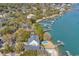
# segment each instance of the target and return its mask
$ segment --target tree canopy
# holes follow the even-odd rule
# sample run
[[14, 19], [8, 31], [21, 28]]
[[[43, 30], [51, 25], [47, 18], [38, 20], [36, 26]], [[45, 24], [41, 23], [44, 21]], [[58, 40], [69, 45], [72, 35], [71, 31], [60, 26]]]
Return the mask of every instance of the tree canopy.
[[16, 40], [17, 41], [24, 42], [28, 41], [28, 39], [30, 36], [30, 32], [29, 32], [22, 28], [20, 28], [14, 33]]

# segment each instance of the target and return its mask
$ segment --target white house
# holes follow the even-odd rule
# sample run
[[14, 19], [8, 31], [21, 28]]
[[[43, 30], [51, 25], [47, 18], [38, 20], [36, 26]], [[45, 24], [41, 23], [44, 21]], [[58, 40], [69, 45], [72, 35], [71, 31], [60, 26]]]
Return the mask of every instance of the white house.
[[25, 50], [39, 50], [40, 48], [40, 43], [39, 36], [34, 34], [32, 34], [28, 40], [27, 45], [25, 45]]
[[30, 19], [35, 17], [35, 15], [33, 14], [29, 14], [28, 16], [27, 14], [27, 19]]

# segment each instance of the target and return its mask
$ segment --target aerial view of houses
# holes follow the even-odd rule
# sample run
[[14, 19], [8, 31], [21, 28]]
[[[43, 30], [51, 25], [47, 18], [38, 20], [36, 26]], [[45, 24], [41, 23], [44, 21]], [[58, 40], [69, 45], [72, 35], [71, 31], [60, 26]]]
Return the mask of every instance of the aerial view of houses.
[[[62, 15], [71, 10], [71, 5], [73, 4], [65, 3], [67, 4], [63, 3], [30, 3], [20, 4], [22, 3], [18, 4], [11, 4], [5, 3], [7, 4], [0, 4], [0, 55], [5, 56], [60, 56], [61, 54], [59, 50], [59, 46], [63, 46], [64, 44], [63, 42], [59, 41], [56, 43], [54, 43], [54, 40], [53, 35], [52, 35], [48, 32], [52, 30], [53, 29], [49, 29], [51, 28], [47, 25], [46, 24], [42, 25], [42, 22], [50, 21], [50, 19], [52, 23], [51, 24], [53, 25], [55, 19]], [[46, 28], [43, 28], [45, 27], [43, 26], [47, 26], [47, 30]]]

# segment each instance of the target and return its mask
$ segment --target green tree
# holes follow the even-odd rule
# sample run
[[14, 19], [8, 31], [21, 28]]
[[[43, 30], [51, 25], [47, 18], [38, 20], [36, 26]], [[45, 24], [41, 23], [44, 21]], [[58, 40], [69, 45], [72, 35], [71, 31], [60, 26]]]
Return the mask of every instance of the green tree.
[[24, 51], [23, 55], [22, 53], [21, 56], [37, 56], [38, 54], [37, 55], [37, 50], [27, 50], [29, 51]]
[[11, 39], [12, 39], [12, 35], [10, 34], [7, 34], [3, 35], [3, 37], [4, 41], [10, 43]]
[[43, 32], [44, 34], [43, 28], [40, 24], [36, 23], [34, 25], [35, 32], [40, 38], [40, 40], [43, 40]]
[[16, 28], [15, 26], [6, 26], [6, 27], [0, 30], [0, 33], [4, 34], [2, 35], [9, 33], [15, 33], [13, 32], [17, 29]]
[[24, 51], [24, 43], [22, 42], [16, 42], [14, 50], [15, 50], [15, 52], [19, 53], [23, 51]]
[[10, 44], [6, 42], [3, 47], [4, 49], [2, 50], [6, 53], [13, 52], [14, 50], [14, 49]]
[[28, 39], [30, 36], [30, 32], [29, 32], [22, 28], [19, 28], [14, 34], [16, 38], [17, 43], [19, 41], [20, 42], [24, 42], [28, 41]]

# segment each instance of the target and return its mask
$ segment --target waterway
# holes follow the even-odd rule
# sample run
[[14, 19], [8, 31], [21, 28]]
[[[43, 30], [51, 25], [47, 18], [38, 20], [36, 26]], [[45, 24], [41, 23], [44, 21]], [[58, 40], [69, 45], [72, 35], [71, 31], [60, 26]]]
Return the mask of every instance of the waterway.
[[79, 4], [74, 4], [74, 6], [73, 6], [71, 11], [68, 12], [62, 16], [57, 18], [58, 19], [53, 21], [53, 20], [48, 21], [44, 21], [40, 23], [44, 26], [45, 29], [50, 29], [52, 30], [48, 32], [51, 34], [53, 38], [53, 40], [55, 43], [59, 40], [64, 42], [64, 47], [61, 48], [62, 54], [63, 55], [65, 55], [65, 51], [67, 51], [67, 50], [74, 56], [75, 56], [79, 55]]

